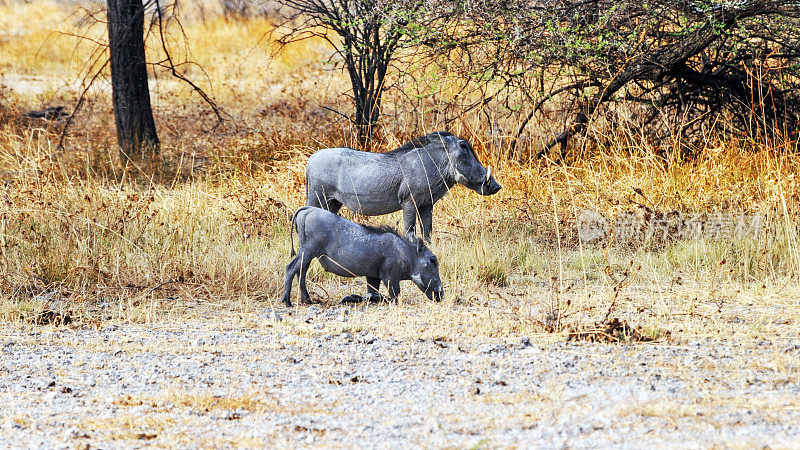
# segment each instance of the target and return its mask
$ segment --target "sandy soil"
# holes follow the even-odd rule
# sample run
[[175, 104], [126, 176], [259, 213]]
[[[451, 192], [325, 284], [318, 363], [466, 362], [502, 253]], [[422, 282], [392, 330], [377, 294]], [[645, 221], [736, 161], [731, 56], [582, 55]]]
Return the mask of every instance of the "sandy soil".
[[765, 340], [697, 339], [646, 344], [548, 343], [527, 339], [470, 343], [377, 337], [367, 332], [327, 332], [317, 324], [336, 319], [322, 313], [305, 316], [306, 330], [291, 332], [271, 315], [258, 317], [256, 327], [225, 327], [207, 321], [170, 326], [111, 326], [99, 329], [60, 329], [13, 324], [0, 326], [0, 448], [111, 448], [137, 446], [354, 447], [378, 448], [421, 447], [648, 447], [769, 446], [773, 448], [800, 446], [800, 337]]

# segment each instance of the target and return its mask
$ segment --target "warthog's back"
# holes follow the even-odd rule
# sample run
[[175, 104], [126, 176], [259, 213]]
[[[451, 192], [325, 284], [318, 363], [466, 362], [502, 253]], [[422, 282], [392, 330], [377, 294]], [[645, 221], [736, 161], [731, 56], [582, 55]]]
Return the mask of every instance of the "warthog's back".
[[328, 271], [344, 277], [365, 276], [379, 276], [379, 269], [387, 258], [401, 258], [407, 255], [397, 251], [405, 246], [404, 240], [395, 233], [358, 224], [325, 210], [312, 207], [306, 207], [298, 211], [296, 218], [300, 247], [304, 249], [312, 248], [320, 255], [320, 264]]
[[401, 169], [394, 155], [366, 152], [345, 148], [328, 148], [317, 151], [310, 157], [307, 168], [307, 204], [312, 205], [314, 199], [334, 199], [353, 211], [367, 215], [377, 215], [390, 213], [401, 209], [398, 193], [402, 179]]

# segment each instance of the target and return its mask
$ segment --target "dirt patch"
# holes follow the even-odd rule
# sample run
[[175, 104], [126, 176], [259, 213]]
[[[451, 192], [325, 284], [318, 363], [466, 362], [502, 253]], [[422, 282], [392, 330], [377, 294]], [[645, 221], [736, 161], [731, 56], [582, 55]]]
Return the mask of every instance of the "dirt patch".
[[[39, 449], [87, 444], [102, 448], [121, 448], [133, 445], [226, 447], [235, 445], [258, 446], [267, 439], [277, 447], [370, 447], [378, 444], [393, 447], [514, 447], [518, 446], [615, 447], [621, 442], [635, 442], [644, 446], [669, 446], [690, 443], [690, 447], [765, 445], [790, 448], [798, 444], [797, 338], [753, 341], [710, 339], [640, 345], [581, 341], [545, 343], [538, 337], [515, 346], [491, 341], [441, 345], [442, 341], [375, 337], [367, 332], [319, 333], [313, 336], [298, 335], [289, 315], [280, 326], [221, 329], [198, 322], [187, 322], [178, 327], [115, 326], [97, 330], [37, 329], [0, 325], [0, 399], [5, 419], [0, 422], [0, 448], [23, 442]], [[633, 340], [634, 328], [612, 319], [594, 334]]]

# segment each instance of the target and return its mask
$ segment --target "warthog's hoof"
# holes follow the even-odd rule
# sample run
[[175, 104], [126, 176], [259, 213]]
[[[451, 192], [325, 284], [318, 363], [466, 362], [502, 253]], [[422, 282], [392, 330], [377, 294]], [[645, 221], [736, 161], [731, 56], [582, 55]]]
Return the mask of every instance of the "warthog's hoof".
[[365, 301], [366, 299], [363, 297], [354, 293], [343, 298], [340, 302], [341, 303], [360, 303]]
[[367, 300], [371, 303], [376, 303], [387, 302], [391, 300], [387, 297], [380, 294], [369, 294], [367, 298], [365, 299]]
[[320, 300], [308, 298], [309, 299], [301, 299], [300, 304], [305, 305], [316, 305], [323, 304], [324, 302]]
[[389, 301], [389, 298], [379, 294], [368, 294], [367, 296], [363, 296], [355, 294], [351, 294], [343, 298], [339, 303], [360, 303], [365, 302], [374, 303], [378, 303], [386, 301]]

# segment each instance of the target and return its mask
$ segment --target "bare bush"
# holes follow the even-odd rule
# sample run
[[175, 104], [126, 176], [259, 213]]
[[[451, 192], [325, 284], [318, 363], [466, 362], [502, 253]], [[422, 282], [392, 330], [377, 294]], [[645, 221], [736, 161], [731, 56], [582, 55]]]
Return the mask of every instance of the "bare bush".
[[499, 2], [451, 2], [448, 15], [454, 26], [438, 28], [442, 33], [427, 43], [451, 64], [455, 62], [465, 77], [476, 83], [490, 83], [500, 87], [496, 93], [512, 103], [516, 100], [506, 92], [522, 92], [516, 102], [524, 104], [528, 116], [523, 118], [515, 136], [519, 136], [535, 114], [546, 114], [545, 104], [558, 101], [567, 120], [562, 129], [544, 144], [538, 157], [557, 144], [564, 146], [571, 137], [586, 130], [589, 123], [600, 113], [614, 121], [606, 106], [627, 105], [634, 109], [632, 123], [654, 139], [689, 135], [713, 124], [723, 114], [725, 124], [743, 132], [771, 134], [797, 128], [800, 97], [800, 7], [796, 1], [754, 0], [735, 2], [697, 1], [640, 2], [633, 1], [512, 0]]
[[422, 0], [389, 1], [383, 0], [320, 1], [314, 0], [279, 0], [275, 2], [289, 8], [283, 18], [284, 32], [277, 40], [281, 47], [290, 43], [314, 37], [321, 38], [330, 44], [336, 55], [341, 60], [352, 85], [352, 97], [355, 108], [354, 118], [350, 118], [356, 129], [359, 141], [366, 142], [371, 138], [380, 116], [383, 93], [387, 90], [386, 77], [396, 60], [399, 50], [418, 44], [418, 34], [423, 33], [435, 22], [427, 18], [424, 23], [426, 2]]

